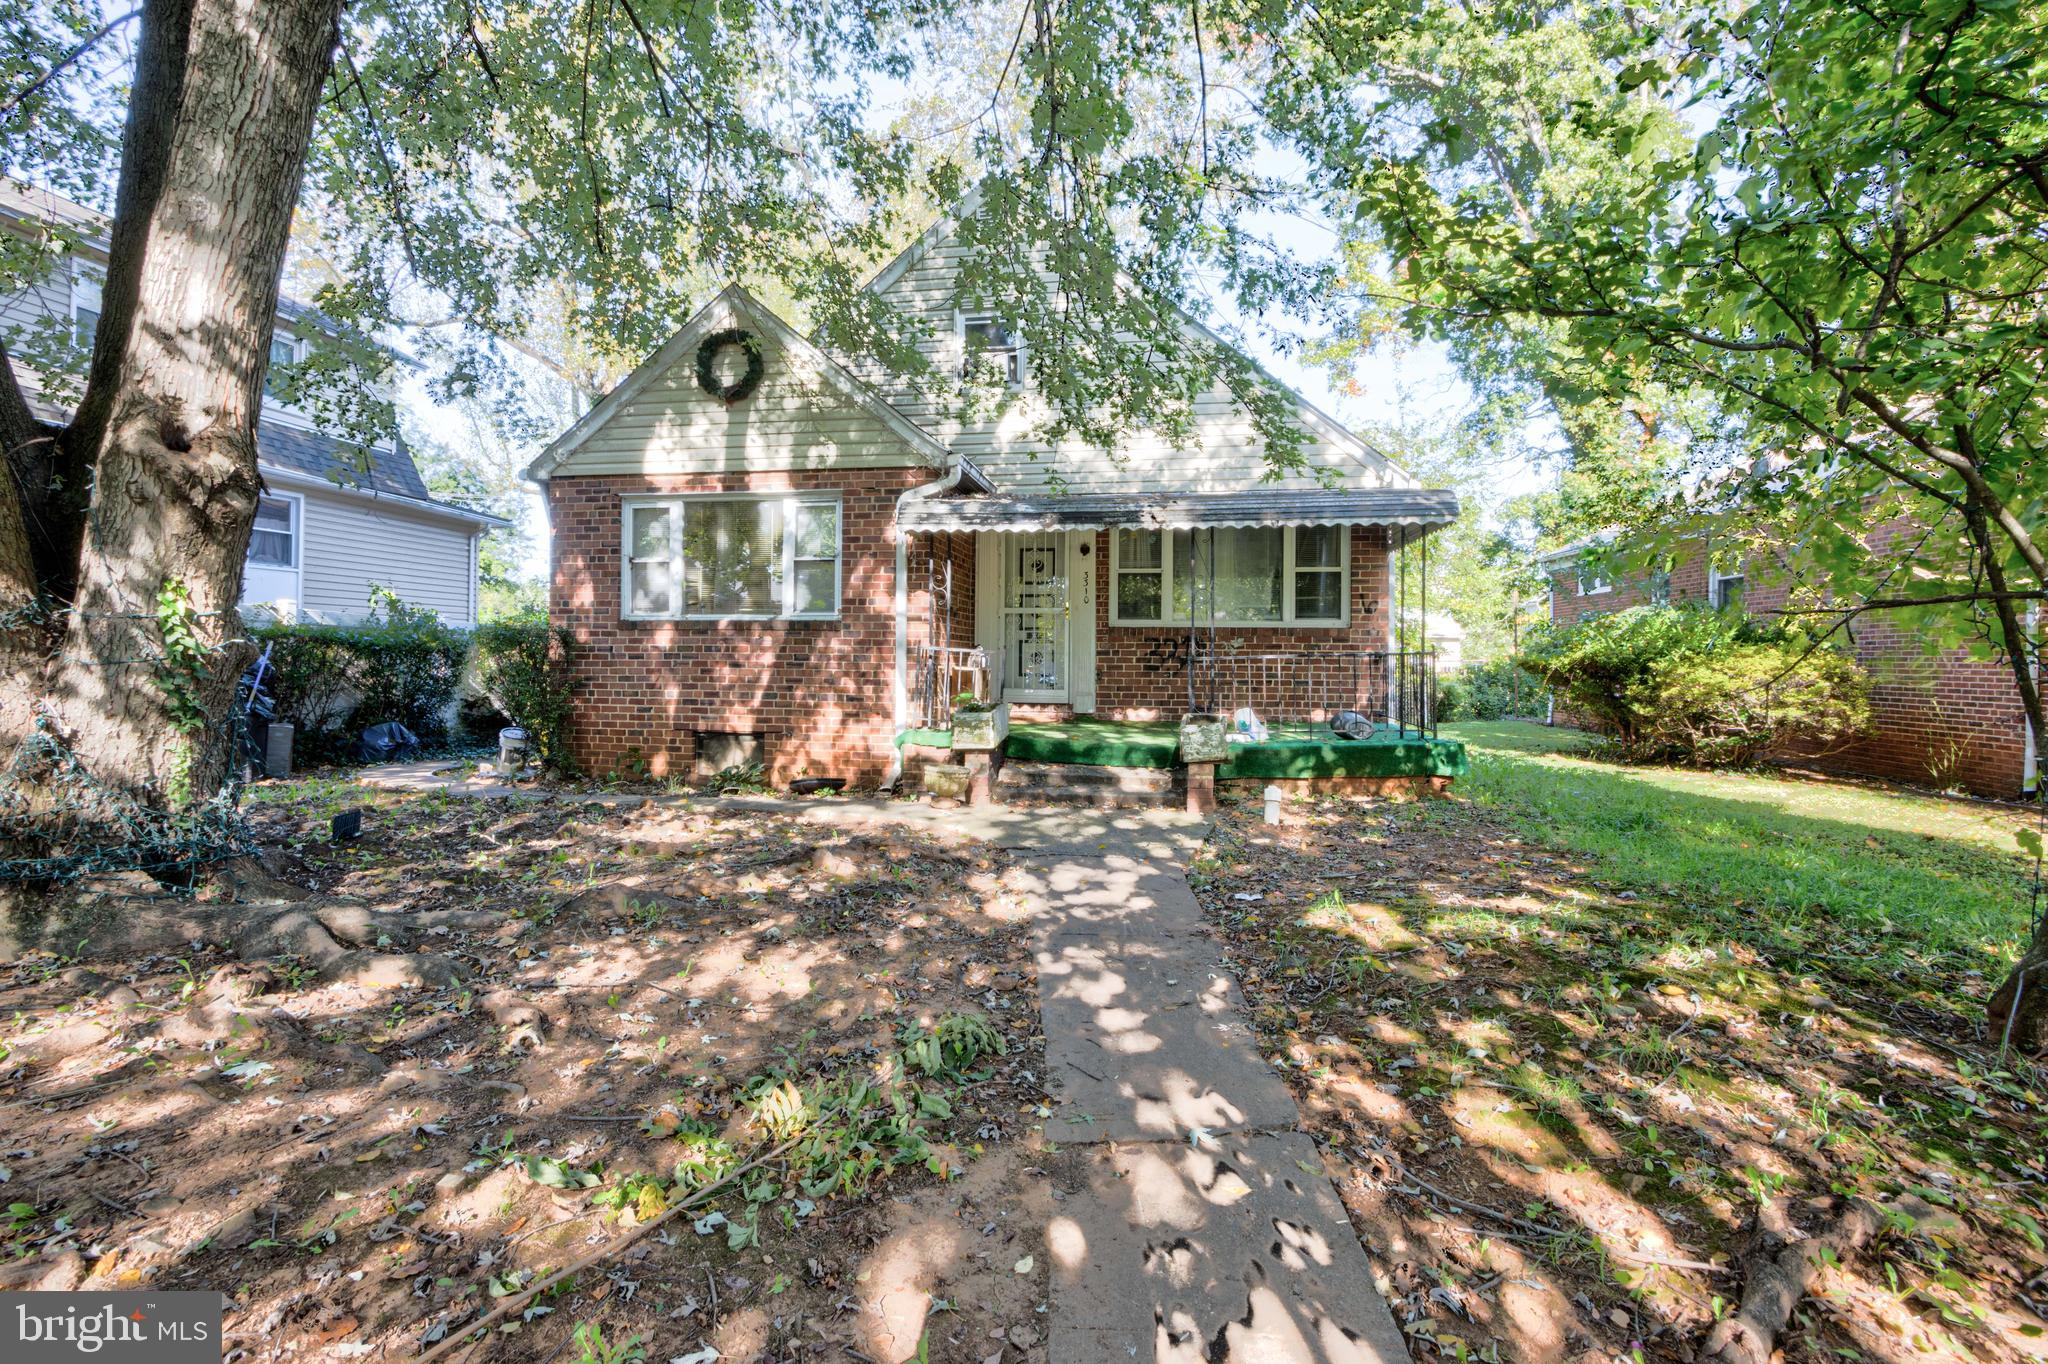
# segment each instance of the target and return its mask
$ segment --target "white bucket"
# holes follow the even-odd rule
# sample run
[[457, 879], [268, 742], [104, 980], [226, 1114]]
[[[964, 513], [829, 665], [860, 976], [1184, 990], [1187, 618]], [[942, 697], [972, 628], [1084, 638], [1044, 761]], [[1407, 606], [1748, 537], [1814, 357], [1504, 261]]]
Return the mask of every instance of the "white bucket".
[[508, 773], [525, 767], [529, 753], [529, 734], [521, 727], [507, 727], [499, 730], [499, 771]]

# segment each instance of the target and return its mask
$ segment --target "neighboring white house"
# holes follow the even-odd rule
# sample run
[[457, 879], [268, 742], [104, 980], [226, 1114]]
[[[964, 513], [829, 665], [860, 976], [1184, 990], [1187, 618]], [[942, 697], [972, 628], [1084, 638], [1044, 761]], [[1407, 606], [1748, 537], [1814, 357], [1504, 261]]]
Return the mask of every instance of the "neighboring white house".
[[[245, 568], [242, 604], [289, 620], [346, 621], [369, 613], [373, 588], [386, 588], [410, 605], [428, 608], [452, 625], [474, 625], [478, 611], [478, 558], [481, 536], [504, 520], [432, 497], [401, 440], [376, 444], [363, 459], [360, 445], [321, 432], [312, 418], [273, 393], [265, 398], [258, 433], [259, 470], [264, 486]], [[43, 280], [0, 297], [0, 336], [32, 408], [40, 419], [57, 423], [68, 415], [63, 382], [23, 362], [24, 345], [48, 353], [52, 338], [70, 340], [68, 357], [82, 374], [99, 314], [107, 222], [101, 214], [44, 191], [0, 178], [0, 227], [33, 242], [54, 222], [79, 231], [85, 241], [56, 259]], [[331, 331], [310, 308], [281, 299], [272, 352], [274, 364], [299, 361]]]

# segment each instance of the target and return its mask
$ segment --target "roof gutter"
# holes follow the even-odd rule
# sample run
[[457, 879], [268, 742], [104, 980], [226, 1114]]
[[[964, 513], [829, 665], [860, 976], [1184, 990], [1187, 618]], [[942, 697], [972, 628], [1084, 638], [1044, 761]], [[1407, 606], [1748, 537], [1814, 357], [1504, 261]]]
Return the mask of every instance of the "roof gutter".
[[908, 670], [909, 660], [909, 532], [903, 528], [903, 513], [909, 502], [969, 487], [987, 487], [986, 480], [970, 462], [955, 455], [947, 473], [939, 479], [907, 489], [898, 497], [890, 531], [895, 544], [894, 581], [894, 641], [891, 739], [888, 765], [880, 790], [894, 794], [903, 776], [903, 749], [899, 741], [909, 728]]

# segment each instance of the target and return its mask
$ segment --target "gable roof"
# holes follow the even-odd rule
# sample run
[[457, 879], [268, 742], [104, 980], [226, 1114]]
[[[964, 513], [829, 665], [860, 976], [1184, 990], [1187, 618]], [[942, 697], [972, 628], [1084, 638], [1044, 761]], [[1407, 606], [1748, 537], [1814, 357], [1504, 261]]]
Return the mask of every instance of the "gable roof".
[[704, 305], [669, 339], [527, 465], [527, 478], [544, 481], [612, 418], [683, 361], [715, 322], [723, 321], [728, 314], [744, 320], [778, 343], [784, 350], [808, 363], [825, 381], [865, 413], [880, 422], [934, 468], [947, 465], [952, 457], [945, 446], [888, 402], [831, 355], [808, 340], [742, 286], [732, 282]]
[[[1262, 363], [1175, 304], [1170, 309], [1184, 335], [1201, 345], [1243, 356], [1263, 378], [1292, 402], [1298, 420], [1313, 433], [1327, 439], [1368, 473], [1387, 468], [1416, 487], [1420, 482], [1401, 464], [1318, 407], [1295, 388], [1279, 379]], [[922, 234], [872, 276], [863, 287], [868, 292], [883, 294], [895, 286], [915, 266], [956, 234], [960, 224], [980, 211], [984, 200], [983, 182], [977, 181], [958, 203], [932, 223]], [[1135, 290], [1137, 284], [1119, 270], [1119, 285]]]

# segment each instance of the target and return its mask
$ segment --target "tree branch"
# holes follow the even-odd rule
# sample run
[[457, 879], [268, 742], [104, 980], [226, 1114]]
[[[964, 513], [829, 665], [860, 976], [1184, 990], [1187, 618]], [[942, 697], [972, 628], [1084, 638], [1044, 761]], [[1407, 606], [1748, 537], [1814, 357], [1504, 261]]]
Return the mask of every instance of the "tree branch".
[[134, 20], [141, 15], [142, 9], [138, 7], [106, 23], [82, 41], [49, 69], [0, 106], [0, 121], [4, 121], [42, 88], [75, 63], [88, 51], [118, 28]]

